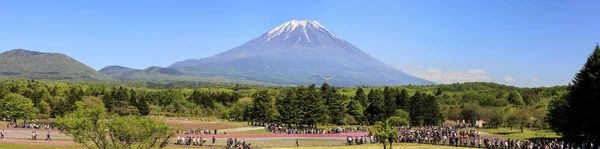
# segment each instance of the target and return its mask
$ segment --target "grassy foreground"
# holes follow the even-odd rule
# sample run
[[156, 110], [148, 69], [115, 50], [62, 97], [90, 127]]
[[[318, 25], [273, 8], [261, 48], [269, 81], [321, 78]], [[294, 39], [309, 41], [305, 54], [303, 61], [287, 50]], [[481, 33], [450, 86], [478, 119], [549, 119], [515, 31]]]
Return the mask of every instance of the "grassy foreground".
[[535, 130], [524, 128], [524, 132], [522, 134], [519, 128], [513, 128], [512, 130], [509, 128], [485, 128], [483, 129], [477, 129], [478, 131], [490, 133], [490, 134], [495, 135], [501, 136], [509, 139], [524, 140], [546, 139], [551, 139], [558, 138], [561, 137], [557, 134], [551, 131]]

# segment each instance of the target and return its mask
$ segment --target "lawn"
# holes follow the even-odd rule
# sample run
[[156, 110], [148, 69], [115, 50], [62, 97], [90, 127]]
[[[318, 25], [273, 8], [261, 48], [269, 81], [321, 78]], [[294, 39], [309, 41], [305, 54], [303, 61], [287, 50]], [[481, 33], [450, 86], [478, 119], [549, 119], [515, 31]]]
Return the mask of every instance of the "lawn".
[[557, 134], [551, 131], [545, 131], [535, 130], [524, 128], [524, 133], [521, 133], [520, 129], [518, 128], [513, 128], [512, 130], [509, 128], [484, 128], [482, 129], [477, 129], [478, 131], [490, 133], [490, 134], [495, 135], [501, 136], [509, 139], [524, 140], [546, 139], [551, 139], [558, 138], [561, 137]]

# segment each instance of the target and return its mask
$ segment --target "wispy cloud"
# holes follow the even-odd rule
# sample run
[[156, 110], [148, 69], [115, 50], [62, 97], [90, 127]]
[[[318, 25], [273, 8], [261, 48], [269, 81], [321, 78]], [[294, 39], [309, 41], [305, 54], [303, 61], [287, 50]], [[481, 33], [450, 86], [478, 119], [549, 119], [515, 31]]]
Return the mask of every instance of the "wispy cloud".
[[514, 78], [507, 76], [505, 76], [504, 79], [504, 81], [509, 82], [514, 82], [515, 81]]
[[400, 66], [396, 68], [409, 74], [429, 80], [435, 82], [444, 84], [462, 82], [487, 82], [492, 81], [491, 77], [486, 75], [487, 71], [480, 69], [471, 69], [466, 71], [448, 70], [441, 68], [432, 68], [424, 69], [420, 66], [415, 67], [405, 66]]
[[538, 81], [540, 79], [536, 77], [533, 77], [532, 80], [534, 81]]

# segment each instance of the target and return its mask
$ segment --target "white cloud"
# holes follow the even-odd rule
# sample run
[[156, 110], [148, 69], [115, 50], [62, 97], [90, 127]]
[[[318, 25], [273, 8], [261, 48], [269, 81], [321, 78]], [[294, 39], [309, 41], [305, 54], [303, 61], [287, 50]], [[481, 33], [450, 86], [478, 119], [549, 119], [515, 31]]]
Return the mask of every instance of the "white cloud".
[[536, 77], [533, 77], [532, 80], [534, 81], [538, 81], [540, 79]]
[[439, 74], [444, 72], [444, 70], [434, 68], [430, 68], [429, 67], [428, 72], [432, 73]]
[[487, 76], [485, 70], [481, 69], [471, 69], [466, 71], [446, 70], [441, 68], [437, 68], [421, 69], [423, 67], [413, 67], [407, 66], [409, 67], [396, 67], [400, 70], [409, 74], [429, 80], [438, 83], [447, 84], [451, 83], [464, 82], [487, 82], [492, 81], [491, 77]]
[[512, 77], [506, 76], [504, 77], [504, 81], [509, 82], [514, 82], [514, 79]]
[[487, 72], [485, 70], [481, 69], [472, 69], [467, 71], [469, 72], [467, 73], [476, 74], [484, 74]]

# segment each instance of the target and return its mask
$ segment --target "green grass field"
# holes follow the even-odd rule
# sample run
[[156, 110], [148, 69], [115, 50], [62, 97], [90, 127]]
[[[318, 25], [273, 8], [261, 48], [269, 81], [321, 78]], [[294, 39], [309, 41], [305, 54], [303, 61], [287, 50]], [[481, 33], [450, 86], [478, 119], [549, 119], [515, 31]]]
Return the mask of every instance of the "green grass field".
[[551, 131], [546, 131], [534, 130], [526, 128], [524, 128], [524, 132], [522, 134], [519, 128], [513, 128], [512, 130], [509, 128], [484, 128], [482, 129], [477, 129], [478, 131], [490, 133], [490, 134], [495, 135], [501, 136], [509, 139], [524, 140], [546, 139], [551, 139], [558, 138], [561, 137], [557, 134]]

